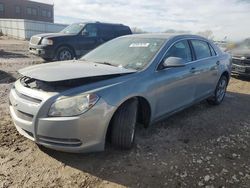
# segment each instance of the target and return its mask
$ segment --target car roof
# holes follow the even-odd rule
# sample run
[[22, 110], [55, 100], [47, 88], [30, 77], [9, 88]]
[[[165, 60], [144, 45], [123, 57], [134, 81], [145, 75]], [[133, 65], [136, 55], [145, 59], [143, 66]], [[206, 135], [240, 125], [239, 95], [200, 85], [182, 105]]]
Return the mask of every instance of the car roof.
[[106, 25], [119, 26], [124, 26], [129, 27], [125, 25], [120, 23], [112, 23], [98, 22], [78, 22], [74, 24], [97, 24]]
[[145, 34], [136, 34], [125, 36], [123, 37], [127, 37], [144, 38], [159, 38], [168, 40], [171, 39], [191, 39], [189, 38], [195, 39], [199, 39], [208, 41], [209, 40], [203, 37], [198, 35], [186, 34], [175, 34], [159, 33], [147, 33]]

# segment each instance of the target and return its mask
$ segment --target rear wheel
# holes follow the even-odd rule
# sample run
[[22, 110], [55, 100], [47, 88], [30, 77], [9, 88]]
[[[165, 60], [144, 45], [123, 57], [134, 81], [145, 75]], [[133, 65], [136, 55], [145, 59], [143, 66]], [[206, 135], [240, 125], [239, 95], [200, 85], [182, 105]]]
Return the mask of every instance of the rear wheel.
[[226, 76], [222, 75], [219, 81], [218, 81], [216, 89], [213, 96], [207, 100], [209, 104], [218, 105], [222, 102], [224, 98], [226, 93], [226, 89], [228, 84], [228, 80]]
[[119, 107], [112, 120], [111, 141], [112, 145], [120, 149], [130, 149], [132, 146], [134, 142], [135, 132], [135, 128], [137, 120], [137, 115], [138, 101], [135, 99], [130, 99], [130, 100], [126, 102], [120, 107]]
[[74, 58], [74, 56], [73, 52], [70, 48], [66, 47], [60, 47], [57, 51], [57, 56], [56, 56], [58, 61], [70, 60]]

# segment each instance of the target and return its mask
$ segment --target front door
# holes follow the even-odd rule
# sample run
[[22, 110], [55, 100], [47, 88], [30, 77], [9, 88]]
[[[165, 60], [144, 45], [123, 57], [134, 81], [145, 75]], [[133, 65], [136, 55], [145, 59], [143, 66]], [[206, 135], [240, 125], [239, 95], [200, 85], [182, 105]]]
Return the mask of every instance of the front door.
[[86, 53], [95, 48], [100, 44], [100, 41], [98, 35], [98, 29], [96, 25], [94, 24], [87, 24], [79, 35], [76, 42], [77, 42], [77, 48], [76, 52], [78, 56], [86, 54]]
[[177, 67], [167, 68], [159, 70], [154, 73], [154, 77], [157, 78], [157, 83], [153, 89], [156, 97], [155, 106], [155, 118], [159, 118], [164, 115], [175, 111], [185, 107], [190, 104], [194, 101], [194, 89], [196, 80], [196, 76], [193, 72], [193, 68], [192, 61], [193, 59], [189, 44], [185, 39], [176, 43], [169, 49], [164, 58], [165, 59], [169, 57], [176, 57], [183, 58], [187, 64], [183, 67]]

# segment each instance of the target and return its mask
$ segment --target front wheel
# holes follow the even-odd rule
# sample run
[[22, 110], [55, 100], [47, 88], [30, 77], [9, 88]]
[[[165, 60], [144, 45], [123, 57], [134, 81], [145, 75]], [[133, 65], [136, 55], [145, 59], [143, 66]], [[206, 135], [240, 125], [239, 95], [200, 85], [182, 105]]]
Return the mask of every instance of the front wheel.
[[43, 58], [45, 57], [41, 58], [46, 62], [50, 62], [54, 60], [51, 58]]
[[57, 57], [56, 57], [58, 61], [72, 60], [74, 57], [74, 55], [71, 49], [67, 47], [60, 47], [57, 51]]
[[130, 149], [132, 146], [134, 141], [135, 133], [135, 128], [137, 120], [137, 111], [138, 101], [135, 99], [130, 99], [130, 100], [126, 102], [120, 107], [119, 107], [112, 120], [111, 140], [113, 146], [114, 146], [120, 149]]
[[226, 89], [228, 84], [228, 80], [226, 76], [222, 75], [220, 79], [217, 84], [217, 87], [216, 88], [213, 96], [207, 100], [209, 104], [218, 105], [222, 102], [224, 98], [226, 93]]

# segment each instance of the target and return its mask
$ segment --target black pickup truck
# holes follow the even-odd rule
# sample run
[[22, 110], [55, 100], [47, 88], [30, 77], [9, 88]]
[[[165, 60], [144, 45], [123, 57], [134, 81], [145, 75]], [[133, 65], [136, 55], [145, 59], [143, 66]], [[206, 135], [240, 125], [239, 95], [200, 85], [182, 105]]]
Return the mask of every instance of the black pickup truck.
[[30, 41], [29, 48], [30, 53], [37, 55], [41, 57], [47, 61], [57, 60], [62, 61], [80, 57], [101, 44], [107, 41], [120, 36], [127, 35], [132, 33], [129, 27], [122, 24], [115, 24], [95, 22], [93, 23], [75, 23], [67, 27], [59, 33], [48, 33], [36, 35], [31, 37]]

